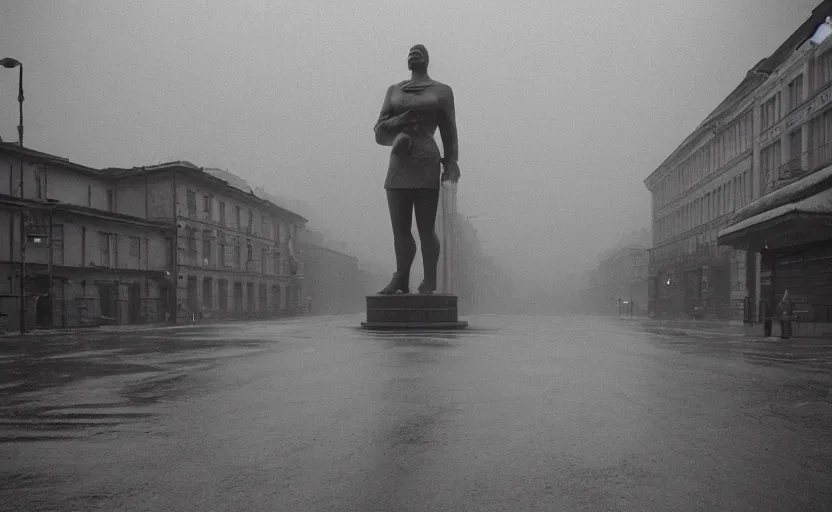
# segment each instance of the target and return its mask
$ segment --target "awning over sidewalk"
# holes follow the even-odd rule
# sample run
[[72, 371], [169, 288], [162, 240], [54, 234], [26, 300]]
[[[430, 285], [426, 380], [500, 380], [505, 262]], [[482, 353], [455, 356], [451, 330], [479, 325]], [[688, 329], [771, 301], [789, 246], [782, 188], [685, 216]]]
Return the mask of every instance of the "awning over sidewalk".
[[731, 220], [732, 225], [772, 209], [802, 200], [822, 192], [832, 187], [832, 166], [828, 166], [783, 187], [773, 191], [753, 201], [747, 205], [737, 210]]
[[[805, 198], [770, 209], [744, 219], [719, 231], [718, 236], [718, 243], [744, 249], [758, 249], [764, 243], [768, 242], [770, 246], [775, 245], [791, 245], [809, 242], [818, 236], [830, 237], [832, 225], [832, 187]], [[785, 239], [793, 239], [792, 243], [786, 243]], [[765, 240], [770, 236], [773, 240]]]

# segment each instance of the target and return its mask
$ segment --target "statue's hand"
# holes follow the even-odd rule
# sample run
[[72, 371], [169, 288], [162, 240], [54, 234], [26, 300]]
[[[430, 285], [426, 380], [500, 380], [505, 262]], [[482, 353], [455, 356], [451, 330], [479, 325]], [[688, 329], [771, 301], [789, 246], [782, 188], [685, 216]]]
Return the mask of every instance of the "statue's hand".
[[453, 161], [447, 161], [443, 160], [444, 171], [441, 176], [441, 181], [450, 181], [453, 183], [457, 183], [461, 175], [460, 169], [457, 162]]
[[414, 124], [420, 122], [420, 117], [418, 113], [411, 109], [404, 112], [394, 117], [389, 120], [390, 126], [393, 128], [400, 128], [410, 124]]

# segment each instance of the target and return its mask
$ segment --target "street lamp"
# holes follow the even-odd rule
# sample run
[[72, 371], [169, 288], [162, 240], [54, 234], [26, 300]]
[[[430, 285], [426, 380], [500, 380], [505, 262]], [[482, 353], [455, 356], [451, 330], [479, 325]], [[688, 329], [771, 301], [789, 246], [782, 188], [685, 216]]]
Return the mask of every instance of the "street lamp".
[[23, 104], [24, 100], [23, 89], [23, 66], [21, 62], [12, 58], [4, 58], [0, 60], [0, 65], [8, 69], [19, 68], [19, 90], [18, 94], [19, 110], [19, 124], [17, 128], [19, 137], [18, 141], [21, 148], [23, 147]]
[[[19, 110], [18, 140], [19, 148], [20, 182], [19, 186], [21, 199], [23, 199], [23, 185], [24, 181], [23, 170], [23, 104], [24, 100], [23, 87], [23, 66], [21, 62], [12, 58], [4, 58], [0, 60], [0, 65], [8, 69], [19, 68], [19, 90], [18, 94]], [[21, 334], [25, 332], [25, 247], [26, 241], [25, 232], [25, 213], [21, 210], [20, 219], [20, 235], [21, 251], [20, 274], [20, 285], [19, 326]]]

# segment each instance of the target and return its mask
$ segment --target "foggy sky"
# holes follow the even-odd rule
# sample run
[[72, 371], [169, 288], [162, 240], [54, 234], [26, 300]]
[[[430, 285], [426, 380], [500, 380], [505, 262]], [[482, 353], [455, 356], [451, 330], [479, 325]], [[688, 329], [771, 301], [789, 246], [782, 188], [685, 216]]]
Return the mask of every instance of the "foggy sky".
[[[454, 88], [460, 145], [459, 209], [477, 225], [484, 248], [524, 283], [554, 279], [590, 266], [596, 255], [631, 230], [649, 226], [650, 199], [642, 181], [742, 79], [748, 69], [772, 51], [805, 20], [819, 0], [662, 2], [656, 0], [547, 2], [422, 0], [276, 2], [272, 1], [59, 1], [11, 0], [0, 8], [0, 54], [25, 62], [25, 145], [93, 167], [149, 165], [179, 159], [228, 170], [279, 195], [306, 200], [315, 210], [309, 227], [324, 227], [360, 249], [357, 253], [393, 269], [392, 238], [383, 188], [389, 149], [376, 145], [372, 132], [387, 86], [408, 77], [406, 54], [412, 44], [425, 43], [431, 55], [430, 75]], [[17, 70], [0, 69], [0, 137], [15, 142]]]

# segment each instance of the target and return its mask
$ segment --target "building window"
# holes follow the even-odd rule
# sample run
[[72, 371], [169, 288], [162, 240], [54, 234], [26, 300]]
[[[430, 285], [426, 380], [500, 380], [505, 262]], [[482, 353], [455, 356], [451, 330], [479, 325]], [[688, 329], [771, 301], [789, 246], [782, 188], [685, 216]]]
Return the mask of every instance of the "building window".
[[187, 251], [187, 258], [191, 264], [195, 263], [197, 259], [196, 230], [192, 228], [188, 228], [186, 231]]
[[786, 170], [787, 173], [791, 172], [800, 171], [802, 168], [802, 155], [803, 151], [802, 142], [802, 129], [799, 128], [789, 134], [789, 161]]
[[247, 222], [247, 233], [253, 233], [253, 222], [254, 216], [253, 212], [250, 208], [248, 211]]
[[129, 258], [140, 258], [140, 237], [135, 237], [131, 236], [129, 239]]
[[[63, 241], [63, 225], [52, 225], [52, 240], [50, 241], [52, 246], [52, 263], [56, 265], [63, 265], [64, 260], [63, 253], [64, 246]], [[83, 263], [83, 256], [82, 259], [82, 267]]]
[[832, 79], [832, 51], [826, 51], [824, 54], [816, 58], [815, 69], [815, 89], [821, 88], [829, 83]]
[[832, 110], [828, 110], [821, 115], [811, 120], [809, 126], [809, 148], [807, 148], [810, 152], [810, 168], [815, 169], [829, 165], [832, 161]]
[[202, 305], [203, 309], [209, 310], [213, 309], [213, 282], [212, 278], [206, 277], [203, 279], [202, 292]]
[[802, 101], [803, 97], [803, 75], [801, 74], [796, 77], [793, 81], [788, 84], [788, 100], [789, 110], [791, 110], [798, 106]]
[[220, 311], [225, 312], [227, 311], [228, 303], [228, 283], [226, 279], [220, 279], [218, 282], [218, 307]]
[[41, 172], [36, 172], [35, 177], [36, 199], [43, 199], [43, 178]]
[[113, 192], [112, 190], [108, 190], [106, 191], [107, 211], [112, 212], [114, 211], [114, 201]]
[[267, 286], [265, 283], [261, 282], [259, 286], [259, 312], [263, 313], [267, 311], [268, 294], [267, 293]]
[[761, 107], [761, 121], [762, 129], [764, 130], [774, 125], [778, 120], [778, 105], [780, 97], [780, 93], [779, 92], [767, 100]]
[[774, 173], [781, 161], [781, 144], [779, 140], [762, 149], [760, 153], [760, 194], [765, 195], [770, 187], [774, 179]]
[[194, 190], [188, 189], [186, 193], [187, 197], [187, 208], [188, 216], [195, 217], [197, 212], [196, 198], [196, 194]]
[[210, 267], [212, 262], [212, 256], [211, 231], [206, 229], [203, 233], [202, 249], [203, 267]]
[[241, 210], [240, 206], [235, 206], [235, 225], [238, 230], [242, 230], [241, 217]]
[[100, 257], [99, 262], [99, 266], [110, 268], [110, 233], [99, 232]]
[[212, 215], [213, 197], [209, 194], [205, 194], [203, 198], [203, 220], [212, 220]]
[[222, 226], [226, 226], [226, 207], [225, 202], [220, 201], [218, 206], [219, 212], [219, 224]]
[[753, 130], [753, 117], [751, 114], [747, 114], [744, 118], [743, 122], [744, 126], [743, 151], [747, 151], [752, 148]]
[[268, 218], [265, 216], [261, 216], [261, 224], [259, 234], [263, 236], [263, 237], [267, 237], [269, 232], [268, 225]]
[[240, 268], [242, 265], [241, 251], [241, 247], [237, 241], [237, 245], [234, 246], [233, 251], [233, 263], [236, 268]]
[[260, 261], [261, 271], [262, 275], [267, 273], [267, 266], [268, 261], [267, 254], [267, 249], [263, 248], [262, 250], [261, 248], [261, 257]]
[[172, 269], [174, 265], [174, 243], [172, 238], [167, 237], [165, 238], [166, 266], [167, 269]]
[[727, 212], [733, 211], [734, 206], [733, 196], [734, 198], [733, 179], [726, 184], [726, 202], [727, 206], [726, 211]]
[[129, 236], [129, 261], [130, 267], [136, 269], [140, 268], [141, 250], [141, 241], [140, 237]]
[[280, 253], [276, 251], [273, 255], [272, 260], [273, 258], [273, 263], [272, 274], [277, 275], [281, 274], [280, 273]]
[[246, 305], [245, 305], [247, 312], [251, 313], [255, 312], [254, 288], [254, 284], [250, 282], [246, 282]]

